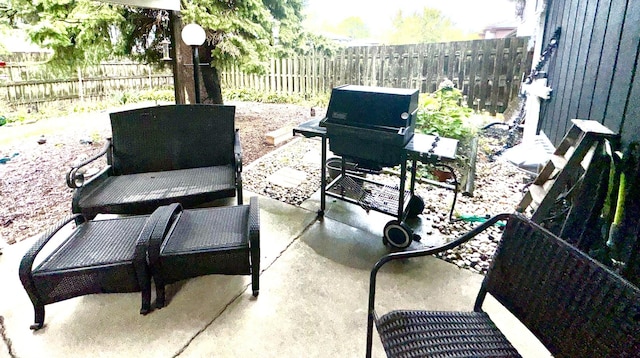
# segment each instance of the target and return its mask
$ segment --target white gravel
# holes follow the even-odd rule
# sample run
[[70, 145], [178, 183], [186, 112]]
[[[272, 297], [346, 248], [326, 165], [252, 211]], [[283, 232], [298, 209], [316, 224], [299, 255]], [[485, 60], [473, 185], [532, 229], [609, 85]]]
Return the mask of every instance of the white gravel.
[[[243, 171], [243, 185], [245, 189], [294, 205], [299, 205], [319, 189], [320, 181], [320, 140], [300, 137], [254, 162]], [[479, 153], [476, 167], [475, 188], [472, 197], [459, 194], [454, 213], [455, 218], [461, 215], [473, 215], [477, 217], [491, 216], [505, 212], [513, 212], [522, 197], [525, 184], [532, 180], [531, 176], [511, 164], [500, 159], [490, 163], [483, 153]], [[417, 184], [416, 193], [423, 198], [426, 204], [422, 216], [427, 228], [423, 233], [431, 237], [423, 242], [447, 242], [472, 229], [478, 222], [450, 221], [448, 217], [453, 195], [452, 191], [425, 184]], [[441, 254], [440, 257], [461, 267], [484, 274], [501, 236], [501, 227], [494, 226], [466, 244]], [[268, 182], [267, 177], [285, 166], [307, 173], [306, 179], [298, 186], [290, 189]], [[491, 149], [491, 144], [481, 140], [480, 148]], [[375, 181], [385, 181], [384, 177], [376, 177]], [[391, 181], [397, 183], [396, 178]]]

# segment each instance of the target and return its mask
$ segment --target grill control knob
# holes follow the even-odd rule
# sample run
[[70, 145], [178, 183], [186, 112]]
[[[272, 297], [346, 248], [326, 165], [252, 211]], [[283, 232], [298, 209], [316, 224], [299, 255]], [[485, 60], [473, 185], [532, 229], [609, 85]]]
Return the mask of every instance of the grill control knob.
[[407, 120], [409, 117], [409, 113], [405, 112], [404, 111], [401, 115], [401, 117], [403, 120]]

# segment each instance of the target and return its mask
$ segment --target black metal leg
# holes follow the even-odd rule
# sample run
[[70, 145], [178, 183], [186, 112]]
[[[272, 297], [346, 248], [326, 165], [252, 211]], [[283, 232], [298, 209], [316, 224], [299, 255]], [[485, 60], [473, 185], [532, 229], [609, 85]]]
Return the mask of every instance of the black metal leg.
[[259, 248], [256, 249], [252, 248], [251, 253], [251, 261], [252, 283], [252, 293], [254, 297], [257, 297], [259, 293], [259, 286], [260, 264], [260, 253]]
[[44, 305], [34, 305], [34, 310], [35, 320], [34, 318], [35, 323], [29, 327], [33, 330], [38, 330], [42, 328], [44, 324], [45, 314], [45, 310]]
[[158, 282], [158, 280], [155, 280], [156, 290], [156, 308], [160, 309], [164, 307], [166, 302], [165, 291], [165, 287], [164, 282]]
[[141, 301], [142, 299], [141, 305], [140, 314], [144, 315], [148, 314], [151, 310], [150, 305], [151, 295], [151, 291], [150, 287], [146, 287], [142, 289], [141, 296]]
[[411, 175], [410, 188], [410, 192], [413, 197], [415, 190], [415, 186], [417, 171], [417, 162], [414, 158], [412, 161]]
[[367, 330], [367, 337], [366, 356], [367, 358], [371, 358], [372, 352], [372, 344], [373, 336], [372, 338], [373, 332], [373, 313], [369, 313], [368, 315]]
[[[346, 159], [343, 157], [341, 157], [341, 165], [340, 178], [345, 178], [346, 180]], [[345, 187], [344, 185], [340, 185], [340, 189], [341, 189], [340, 195], [343, 197], [345, 197]]]
[[[141, 297], [141, 305], [140, 314], [144, 315], [148, 314], [151, 310], [151, 275], [147, 266], [146, 258], [139, 259], [134, 259], [134, 267], [139, 287], [140, 285]], [[142, 250], [142, 253], [136, 253], [136, 256], [146, 257], [146, 249], [137, 247], [136, 250]]]
[[237, 204], [239, 205], [243, 205], [243, 197], [242, 178], [241, 173], [238, 173], [237, 182]]
[[406, 153], [403, 152], [401, 159], [401, 171], [400, 182], [398, 206], [398, 210], [397, 221], [403, 221], [404, 203], [404, 197], [406, 174], [407, 169], [406, 166], [406, 159], [407, 161]]
[[326, 159], [327, 141], [326, 136], [322, 136], [321, 139], [322, 144], [321, 147], [321, 182], [320, 195], [321, 197], [320, 210], [318, 213], [319, 216], [323, 216], [326, 206]]

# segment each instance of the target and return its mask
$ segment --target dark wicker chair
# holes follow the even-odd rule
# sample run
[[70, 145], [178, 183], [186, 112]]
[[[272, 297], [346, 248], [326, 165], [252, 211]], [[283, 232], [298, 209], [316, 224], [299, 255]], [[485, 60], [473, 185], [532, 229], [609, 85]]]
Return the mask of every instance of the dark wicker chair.
[[160, 308], [165, 305], [165, 285], [189, 278], [212, 274], [239, 275], [252, 275], [252, 285], [253, 297], [259, 294], [260, 250], [259, 210], [257, 197], [252, 197], [249, 204], [229, 207], [183, 210], [180, 205], [174, 204], [170, 206], [171, 215], [164, 216], [156, 225], [149, 243], [148, 259], [157, 292], [156, 307]]
[[[105, 220], [89, 221], [82, 215], [76, 214], [60, 223], [45, 233], [41, 237], [22, 258], [19, 269], [19, 277], [34, 307], [35, 313], [35, 322], [30, 328], [36, 330], [43, 327], [45, 315], [45, 305], [84, 295], [98, 293], [118, 293], [142, 291], [142, 305], [140, 313], [144, 314], [149, 311], [151, 290], [150, 275], [146, 261], [146, 251], [148, 242], [158, 217], [162, 216], [162, 210], [150, 215]], [[63, 228], [73, 222], [76, 226], [70, 235], [34, 268], [34, 262], [37, 256], [49, 241]]]
[[[75, 190], [72, 201], [72, 211], [92, 218], [99, 213], [132, 214], [148, 214], [160, 206], [179, 202], [186, 208], [194, 207], [221, 198], [237, 196], [238, 204], [242, 203], [242, 156], [239, 136], [235, 128], [235, 107], [216, 105], [171, 105], [137, 109], [111, 114], [112, 138], [108, 140], [101, 152], [80, 164], [71, 168], [67, 175], [67, 185]], [[82, 172], [84, 166], [106, 155], [108, 165], [97, 174], [85, 182]]]
[[[367, 357], [371, 356], [373, 324], [375, 324], [388, 357], [519, 357], [518, 353], [481, 308], [487, 292], [494, 297], [530, 330], [555, 357], [640, 357], [640, 290], [610, 270], [551, 233], [519, 214], [507, 215], [502, 213], [451, 243], [442, 247], [390, 254], [378, 261], [371, 272], [367, 335]], [[397, 310], [378, 317], [375, 311], [375, 294], [376, 274], [384, 264], [393, 260], [430, 255], [453, 247], [467, 241], [498, 221], [508, 219], [501, 242], [479, 292], [472, 312], [450, 312]]]

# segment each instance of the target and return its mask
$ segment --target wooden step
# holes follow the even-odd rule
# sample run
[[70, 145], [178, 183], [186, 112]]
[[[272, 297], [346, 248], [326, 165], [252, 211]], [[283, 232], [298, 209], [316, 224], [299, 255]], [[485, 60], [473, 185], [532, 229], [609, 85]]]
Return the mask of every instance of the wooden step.
[[523, 198], [517, 207], [516, 211], [524, 213], [526, 209], [530, 209], [535, 211], [544, 198], [546, 194], [546, 189], [542, 186], [533, 184], [529, 186], [529, 187]]
[[585, 120], [573, 119], [571, 120], [575, 127], [576, 127], [585, 133], [597, 133], [601, 137], [610, 138], [616, 135], [613, 131], [596, 121], [592, 120]]
[[276, 146], [292, 138], [293, 136], [292, 128], [288, 127], [285, 127], [272, 131], [266, 134], [265, 143], [272, 146]]
[[537, 184], [542, 184], [546, 181], [553, 178], [559, 171], [563, 170], [567, 163], [567, 159], [561, 155], [553, 154], [540, 172], [534, 183]]
[[556, 169], [561, 170], [563, 170], [567, 163], [567, 159], [563, 156], [554, 154], [550, 157], [550, 161]]
[[555, 204], [558, 196], [562, 195], [563, 187], [571, 180], [577, 179], [589, 166], [596, 147], [600, 143], [617, 135], [597, 121], [587, 120], [572, 120], [573, 124], [553, 154], [530, 186], [517, 208], [518, 212], [533, 211], [532, 221], [543, 220]]
[[569, 131], [565, 136], [562, 141], [558, 146], [554, 154], [562, 155], [566, 155], [568, 150], [573, 147], [577, 146], [584, 135], [584, 132], [580, 130], [580, 128], [576, 126], [572, 126]]
[[541, 185], [532, 184], [529, 188], [529, 194], [530, 192], [532, 202], [536, 204], [540, 204], [546, 195], [547, 194], [547, 190]]

